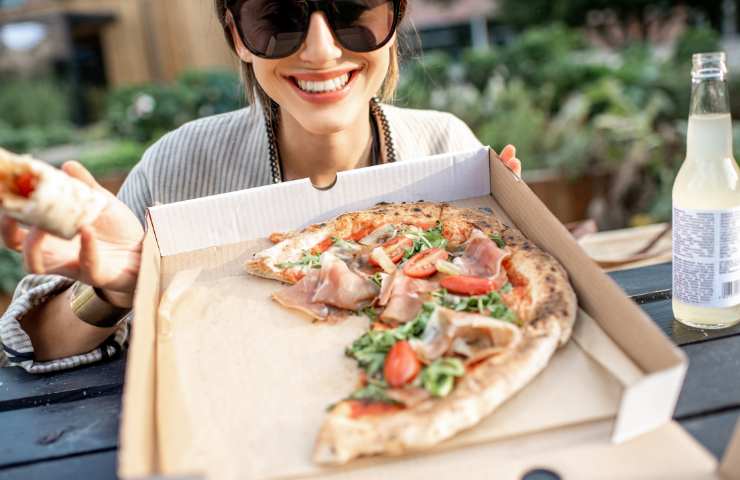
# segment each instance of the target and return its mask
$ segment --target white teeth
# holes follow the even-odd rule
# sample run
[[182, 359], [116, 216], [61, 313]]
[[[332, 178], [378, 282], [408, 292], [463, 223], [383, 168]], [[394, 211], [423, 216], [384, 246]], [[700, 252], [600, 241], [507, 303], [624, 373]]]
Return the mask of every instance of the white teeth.
[[339, 90], [345, 86], [348, 83], [350, 75], [347, 73], [338, 77], [323, 81], [308, 81], [297, 79], [295, 79], [300, 89], [312, 93], [325, 93]]

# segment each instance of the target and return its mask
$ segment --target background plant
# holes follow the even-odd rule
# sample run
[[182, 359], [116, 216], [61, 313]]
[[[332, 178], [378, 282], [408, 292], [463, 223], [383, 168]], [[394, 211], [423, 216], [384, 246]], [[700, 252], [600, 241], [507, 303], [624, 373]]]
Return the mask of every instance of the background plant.
[[[683, 159], [685, 126], [690, 94], [690, 53], [719, 49], [718, 34], [705, 28], [687, 30], [677, 41], [671, 55], [643, 42], [634, 42], [621, 49], [595, 48], [589, 43], [583, 30], [575, 30], [560, 24], [526, 30], [506, 45], [466, 52], [458, 58], [437, 54], [406, 64], [398, 95], [399, 103], [419, 108], [432, 108], [451, 112], [462, 118], [484, 143], [498, 149], [509, 142], [515, 144], [527, 170], [545, 168], [557, 170], [564, 176], [574, 178], [589, 172], [608, 172], [612, 179], [610, 190], [591, 206], [591, 213], [603, 228], [615, 228], [638, 222], [668, 220], [670, 215], [670, 190], [675, 172]], [[731, 95], [738, 103], [740, 108], [740, 95]]]

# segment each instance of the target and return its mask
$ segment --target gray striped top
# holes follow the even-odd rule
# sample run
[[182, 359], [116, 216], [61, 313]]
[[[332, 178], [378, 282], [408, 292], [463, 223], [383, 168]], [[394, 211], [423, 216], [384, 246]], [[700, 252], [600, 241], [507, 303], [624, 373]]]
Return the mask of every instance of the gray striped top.
[[[166, 135], [151, 147], [130, 173], [119, 193], [119, 198], [131, 208], [143, 224], [146, 208], [157, 203], [168, 203], [270, 184], [270, 172], [267, 135], [261, 110], [257, 107], [248, 107], [240, 110], [193, 121]], [[128, 335], [128, 319], [120, 324], [119, 329], [99, 347], [88, 353], [47, 362], [35, 362], [32, 343], [18, 321], [33, 308], [69, 287], [73, 282], [68, 278], [52, 275], [28, 275], [19, 283], [10, 306], [0, 319], [0, 366], [19, 366], [35, 374], [71, 368], [114, 356], [124, 348]], [[473, 149], [482, 146], [467, 126], [453, 115], [441, 112], [404, 109], [383, 104], [383, 110], [387, 117], [397, 158], [400, 161], [441, 153]]]

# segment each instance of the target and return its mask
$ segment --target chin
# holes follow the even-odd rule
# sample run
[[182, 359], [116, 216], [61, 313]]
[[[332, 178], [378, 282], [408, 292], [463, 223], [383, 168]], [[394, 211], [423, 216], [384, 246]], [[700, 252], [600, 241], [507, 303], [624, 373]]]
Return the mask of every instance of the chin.
[[316, 135], [326, 135], [338, 133], [351, 127], [356, 119], [356, 115], [343, 109], [322, 109], [294, 117], [298, 122], [306, 131]]

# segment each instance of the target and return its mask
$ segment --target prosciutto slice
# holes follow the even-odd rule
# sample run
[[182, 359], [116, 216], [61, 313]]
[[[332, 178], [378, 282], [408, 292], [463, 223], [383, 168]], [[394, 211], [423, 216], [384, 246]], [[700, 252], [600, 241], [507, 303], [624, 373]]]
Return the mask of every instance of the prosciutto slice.
[[414, 319], [420, 313], [423, 303], [421, 294], [430, 292], [439, 288], [438, 283], [421, 279], [414, 279], [404, 275], [402, 271], [398, 270], [391, 275], [384, 277], [381, 287], [380, 295], [378, 299], [378, 305], [386, 307], [379, 318], [386, 323], [405, 323]]
[[298, 282], [277, 292], [273, 293], [272, 298], [285, 307], [301, 311], [318, 320], [324, 320], [328, 318], [330, 313], [330, 309], [326, 304], [313, 302], [314, 293], [319, 282], [320, 271], [312, 269]]
[[324, 254], [321, 258], [321, 267], [318, 280], [312, 300], [313, 303], [322, 303], [348, 310], [358, 310], [370, 304], [377, 295], [379, 291], [374, 283], [361, 275], [352, 271], [343, 261], [331, 254]]
[[500, 276], [503, 271], [502, 263], [511, 253], [499, 248], [494, 241], [493, 241], [481, 231], [476, 229], [471, 234], [470, 238], [462, 256], [455, 259], [454, 263], [462, 269], [462, 274], [472, 276], [494, 278]]
[[429, 321], [421, 338], [411, 341], [411, 345], [420, 360], [428, 364], [445, 355], [456, 354], [465, 357], [465, 364], [470, 365], [495, 355], [500, 355], [512, 350], [522, 338], [519, 328], [511, 324], [482, 315], [455, 311], [441, 307], [436, 309]]
[[293, 285], [273, 294], [273, 299], [285, 307], [301, 311], [318, 320], [326, 320], [333, 316], [335, 310], [330, 307], [335, 307], [347, 310], [358, 310], [370, 304], [377, 295], [378, 289], [370, 280], [357, 273], [351, 271], [343, 261], [330, 253], [324, 253], [321, 258], [321, 270], [312, 269], [299, 281]]

